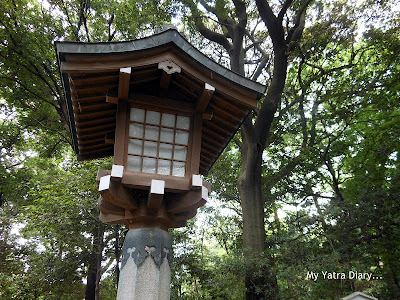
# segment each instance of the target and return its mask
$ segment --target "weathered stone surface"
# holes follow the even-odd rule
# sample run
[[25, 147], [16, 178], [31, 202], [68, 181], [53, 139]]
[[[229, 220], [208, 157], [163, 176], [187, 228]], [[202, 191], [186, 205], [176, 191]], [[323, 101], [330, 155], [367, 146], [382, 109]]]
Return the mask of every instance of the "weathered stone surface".
[[129, 230], [125, 238], [123, 250], [123, 257], [121, 266], [121, 270], [123, 269], [129, 257], [133, 258], [135, 263], [138, 267], [145, 261], [146, 257], [151, 256], [159, 269], [165, 257], [167, 259], [170, 266], [172, 262], [172, 239], [169, 233], [163, 230], [156, 228], [141, 228], [139, 229]]
[[129, 231], [125, 239], [123, 251], [123, 257], [121, 269], [120, 280], [118, 286], [117, 300], [138, 300], [142, 299], [153, 300], [170, 300], [170, 281], [171, 273], [170, 268], [172, 257], [172, 239], [168, 232], [155, 228], [141, 228]]

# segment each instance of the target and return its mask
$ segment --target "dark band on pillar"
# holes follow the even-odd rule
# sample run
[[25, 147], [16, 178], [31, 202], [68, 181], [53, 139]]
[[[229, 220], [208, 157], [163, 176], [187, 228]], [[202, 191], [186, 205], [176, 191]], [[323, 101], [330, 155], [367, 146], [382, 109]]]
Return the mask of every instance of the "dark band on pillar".
[[129, 257], [133, 258], [136, 265], [140, 266], [150, 254], [154, 261], [159, 269], [166, 257], [171, 268], [172, 258], [172, 239], [169, 233], [163, 230], [155, 228], [141, 228], [128, 231], [125, 239], [123, 251], [123, 257], [121, 265], [121, 270], [123, 269]]

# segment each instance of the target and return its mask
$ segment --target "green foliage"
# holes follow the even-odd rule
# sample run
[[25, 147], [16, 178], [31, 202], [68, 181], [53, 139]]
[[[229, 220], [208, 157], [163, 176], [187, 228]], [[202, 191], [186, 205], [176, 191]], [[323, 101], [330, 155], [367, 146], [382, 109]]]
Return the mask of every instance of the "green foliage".
[[[244, 289], [244, 271], [243, 267], [244, 263], [240, 250], [229, 250], [229, 253], [226, 252], [226, 245], [221, 245], [216, 233], [205, 226], [206, 221], [202, 222], [196, 220], [183, 229], [173, 231], [172, 233], [174, 240], [174, 257], [171, 293], [171, 299], [243, 299]], [[202, 211], [196, 219], [207, 218], [209, 211]]]
[[[4, 249], [5, 261], [11, 260], [5, 267], [0, 269], [1, 285], [6, 287], [3, 291], [5, 299], [6, 295], [10, 295], [10, 299], [36, 299], [41, 296], [51, 299], [76, 299], [84, 296], [84, 286], [81, 281], [86, 275], [89, 258], [93, 256], [92, 249], [92, 233], [99, 222], [97, 208], [97, 190], [95, 178], [98, 168], [110, 167], [109, 161], [100, 161], [77, 163], [74, 158], [62, 159], [57, 161], [38, 157], [33, 157], [24, 160], [24, 167], [30, 171], [30, 179], [24, 194], [19, 194], [20, 199], [13, 201], [8, 197], [8, 201], [13, 203], [12, 206], [4, 206], [0, 209], [2, 213], [7, 213], [12, 216], [7, 223], [1, 222], [4, 229]], [[13, 222], [20, 222], [19, 234], [22, 239], [22, 244], [6, 233], [14, 227]], [[7, 280], [7, 274], [13, 274], [14, 278], [11, 285]], [[14, 207], [18, 208], [18, 216], [14, 211]]]

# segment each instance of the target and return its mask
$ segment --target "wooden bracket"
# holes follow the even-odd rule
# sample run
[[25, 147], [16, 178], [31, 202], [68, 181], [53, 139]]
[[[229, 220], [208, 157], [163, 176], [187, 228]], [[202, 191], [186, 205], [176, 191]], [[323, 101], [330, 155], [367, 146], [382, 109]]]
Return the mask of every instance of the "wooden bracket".
[[114, 224], [123, 224], [125, 220], [125, 217], [123, 216], [111, 214], [104, 213], [101, 211], [100, 210], [99, 220], [105, 223]]
[[161, 180], [152, 180], [151, 183], [148, 199], [147, 207], [150, 208], [160, 208], [163, 200], [164, 195], [165, 181]]
[[193, 190], [185, 193], [173, 195], [167, 202], [167, 211], [171, 213], [179, 213], [187, 211], [191, 211], [198, 208], [202, 206], [207, 202], [208, 198], [208, 190], [205, 186], [201, 186], [201, 190]]
[[193, 218], [197, 213], [197, 209], [194, 209], [190, 211], [187, 211], [175, 214], [174, 219], [175, 220], [179, 221], [182, 220], [187, 220]]
[[106, 200], [101, 196], [100, 197], [98, 201], [98, 207], [100, 211], [106, 214], [111, 214], [123, 216], [125, 215], [125, 209], [118, 206]]
[[121, 183], [113, 180], [111, 180], [111, 175], [107, 175], [100, 178], [99, 191], [102, 197], [109, 202], [125, 209], [130, 210], [139, 208], [137, 204], [132, 197], [128, 189], [124, 187]]
[[158, 69], [161, 69], [166, 73], [170, 75], [174, 73], [179, 73], [181, 72], [181, 68], [174, 62], [172, 60], [168, 59], [163, 61], [158, 64]]
[[206, 82], [202, 93], [199, 99], [197, 104], [196, 111], [201, 114], [203, 114], [205, 111], [214, 93], [215, 89], [214, 87], [207, 83]]
[[128, 68], [120, 68], [119, 80], [118, 93], [118, 99], [128, 99], [129, 89], [130, 80], [131, 72], [131, 67], [126, 67]]
[[168, 90], [171, 80], [171, 74], [167, 74], [166, 72], [162, 72], [160, 83], [160, 95], [161, 97], [165, 97], [167, 96]]

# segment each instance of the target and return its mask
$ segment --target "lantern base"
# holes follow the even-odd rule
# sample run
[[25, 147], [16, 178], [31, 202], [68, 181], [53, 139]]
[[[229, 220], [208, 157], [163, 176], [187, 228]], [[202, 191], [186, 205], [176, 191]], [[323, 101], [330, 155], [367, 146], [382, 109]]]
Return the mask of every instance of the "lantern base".
[[[177, 228], [187, 226], [187, 221], [195, 216], [199, 207], [203, 206], [207, 201], [211, 186], [202, 179], [200, 175], [194, 175], [190, 178], [177, 178], [168, 178], [168, 176], [162, 176], [166, 180], [161, 180], [159, 176], [155, 179], [150, 178], [155, 174], [134, 173], [127, 171], [118, 173], [120, 166], [114, 165], [112, 171], [103, 170], [99, 170], [98, 174], [99, 190], [101, 195], [99, 199], [100, 220], [106, 223], [113, 224], [125, 224], [129, 229], [150, 228], [159, 228], [165, 230], [169, 228]], [[137, 183], [132, 186], [131, 174], [135, 174], [134, 179]], [[178, 186], [182, 190], [176, 190]], [[128, 180], [131, 184], [127, 184]]]
[[123, 257], [121, 267], [120, 279], [118, 285], [117, 300], [137, 300], [141, 299], [156, 300], [170, 300], [170, 279], [171, 273], [170, 269], [172, 258], [172, 238], [168, 232], [157, 228], [140, 228], [129, 230], [125, 238], [123, 249]]

